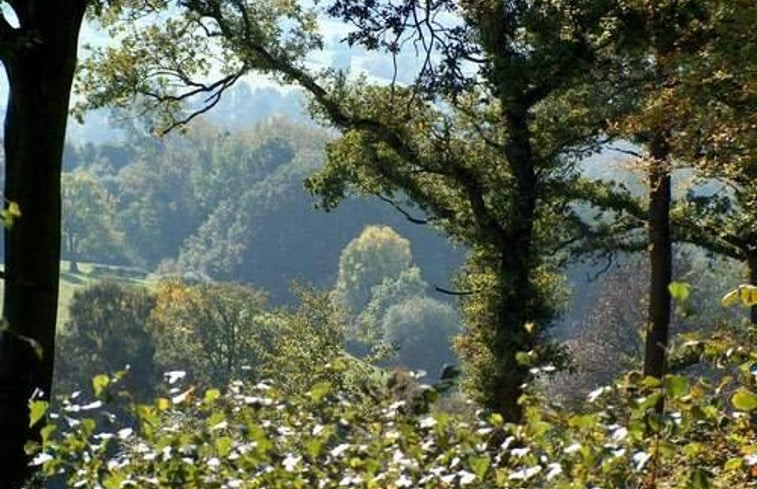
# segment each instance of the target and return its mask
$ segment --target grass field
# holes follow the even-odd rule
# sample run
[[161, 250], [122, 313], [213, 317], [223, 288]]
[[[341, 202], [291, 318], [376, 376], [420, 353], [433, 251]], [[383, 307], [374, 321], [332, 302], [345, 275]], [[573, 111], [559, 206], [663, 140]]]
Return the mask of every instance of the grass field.
[[[69, 265], [67, 261], [62, 260], [57, 318], [58, 329], [63, 328], [68, 319], [69, 305], [76, 291], [81, 288], [107, 278], [126, 284], [145, 287], [150, 289], [154, 287], [158, 280], [156, 276], [147, 273], [143, 278], [124, 277], [119, 272], [127, 269], [107, 265], [87, 263], [79, 263], [79, 273], [73, 273], [69, 271]], [[0, 304], [2, 300], [2, 291], [4, 284], [0, 280]]]

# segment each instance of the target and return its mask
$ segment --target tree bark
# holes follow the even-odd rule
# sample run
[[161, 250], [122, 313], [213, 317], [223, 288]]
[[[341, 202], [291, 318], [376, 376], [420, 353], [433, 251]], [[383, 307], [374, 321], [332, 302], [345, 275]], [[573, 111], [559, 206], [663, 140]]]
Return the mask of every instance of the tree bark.
[[672, 246], [670, 224], [671, 190], [671, 179], [669, 166], [667, 140], [662, 132], [657, 132], [649, 145], [651, 160], [648, 172], [649, 186], [649, 213], [648, 230], [650, 265], [649, 305], [644, 360], [644, 375], [660, 378], [665, 374], [666, 351], [668, 343], [669, 327], [671, 315], [671, 296], [668, 287], [672, 280]]
[[529, 378], [529, 368], [518, 363], [516, 359], [517, 352], [529, 352], [534, 346], [533, 336], [525, 328], [526, 322], [539, 320], [541, 303], [538, 291], [534, 289], [531, 278], [533, 267], [533, 236], [537, 191], [530, 137], [526, 113], [506, 113], [509, 140], [505, 148], [508, 164], [515, 178], [516, 191], [513, 197], [514, 214], [505, 231], [506, 237], [500, 246], [501, 259], [499, 273], [501, 300], [500, 310], [493, 348], [499, 364], [495, 378], [496, 391], [490, 407], [502, 414], [506, 421], [521, 422], [523, 413], [517, 399], [523, 394], [522, 386]]
[[[748, 258], [748, 265], [750, 285], [757, 286], [757, 254], [751, 254]], [[750, 319], [752, 325], [757, 325], [757, 305], [752, 305], [750, 309]]]
[[[31, 339], [41, 347], [42, 356], [30, 363], [26, 355], [19, 355], [17, 341], [3, 341], [0, 346], [0, 410], [5, 414], [0, 421], [0, 449], [4, 487], [19, 487], [28, 473], [23, 445], [29, 435], [27, 398], [22, 396], [31, 389], [40, 389], [43, 398], [49, 399], [52, 385], [60, 255], [60, 176], [70, 92], [76, 62], [78, 34], [86, 5], [86, 1], [36, 1], [12, 2], [19, 20], [22, 41], [2, 57], [9, 83], [9, 96], [5, 124], [5, 146], [6, 164], [5, 197], [19, 204], [22, 215], [5, 234], [5, 279], [3, 315], [14, 337]], [[30, 385], [19, 388], [17, 379], [25, 379]]]

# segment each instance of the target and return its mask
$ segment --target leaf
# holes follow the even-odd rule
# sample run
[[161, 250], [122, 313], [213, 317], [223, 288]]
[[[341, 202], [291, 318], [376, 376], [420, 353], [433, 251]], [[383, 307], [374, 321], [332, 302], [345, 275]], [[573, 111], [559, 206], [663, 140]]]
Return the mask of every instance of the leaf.
[[689, 484], [690, 489], [709, 489], [710, 487], [709, 478], [707, 473], [704, 469], [698, 468], [693, 471]]
[[685, 377], [681, 376], [670, 376], [665, 379], [666, 392], [667, 396], [673, 398], [679, 398], [687, 394], [689, 388], [688, 381]]
[[489, 417], [488, 422], [497, 428], [502, 428], [504, 425], [504, 419], [501, 414], [497, 413], [492, 413]]
[[2, 220], [4, 226], [9, 228], [13, 226], [15, 219], [21, 216], [21, 212], [18, 203], [11, 201], [6, 209], [0, 210], [0, 220]]
[[21, 213], [19, 204], [15, 201], [11, 201], [8, 206], [7, 211], [10, 216], [15, 217], [21, 217]]
[[308, 394], [314, 401], [319, 402], [327, 394], [328, 394], [331, 389], [331, 383], [326, 381], [320, 382], [314, 385], [308, 393]]
[[490, 465], [490, 460], [488, 456], [471, 456], [468, 460], [470, 466], [474, 474], [483, 479]]
[[223, 436], [215, 440], [215, 446], [219, 456], [226, 457], [230, 453], [233, 442], [231, 438], [227, 436]]
[[324, 444], [322, 440], [317, 439], [313, 439], [305, 442], [305, 448], [307, 453], [310, 457], [314, 459], [318, 457], [322, 453]]
[[641, 382], [641, 385], [648, 388], [655, 388], [660, 387], [661, 383], [660, 379], [655, 377], [650, 376], [646, 376]]
[[690, 295], [691, 288], [690, 284], [683, 282], [672, 282], [668, 285], [668, 289], [672, 297], [679, 302], [683, 302], [687, 300]]
[[159, 411], [163, 411], [167, 409], [171, 406], [171, 402], [167, 399], [161, 397], [156, 400], [156, 406]]
[[49, 440], [51, 435], [57, 430], [57, 426], [51, 424], [46, 426], [40, 430], [40, 434], [43, 444], [47, 442]]
[[519, 365], [526, 366], [530, 366], [534, 364], [534, 360], [533, 356], [531, 352], [518, 351], [515, 356], [516, 361]]
[[724, 470], [727, 471], [732, 471], [740, 469], [743, 465], [744, 463], [744, 459], [740, 457], [736, 457], [729, 460], [728, 460], [724, 466]]
[[96, 397], [100, 397], [103, 391], [110, 383], [110, 379], [107, 375], [101, 374], [96, 376], [92, 380], [93, 392]]
[[749, 284], [743, 284], [724, 295], [721, 302], [723, 306], [729, 307], [741, 302], [744, 307], [751, 307], [757, 304], [757, 286]]
[[741, 411], [750, 412], [756, 408], [757, 408], [757, 395], [752, 392], [746, 388], [742, 387], [732, 396], [731, 401], [735, 408]]
[[656, 406], [659, 402], [661, 397], [661, 393], [654, 393], [646, 397], [641, 400], [638, 406], [638, 410], [644, 411], [652, 407]]
[[599, 419], [597, 414], [587, 414], [585, 415], [577, 415], [570, 417], [568, 422], [570, 427], [575, 427], [581, 429], [593, 428], [597, 423]]
[[211, 403], [218, 399], [219, 398], [221, 394], [219, 390], [217, 389], [207, 389], [204, 396], [204, 401], [207, 403]]
[[49, 407], [49, 403], [45, 401], [37, 400], [39, 401], [33, 401], [29, 403], [29, 427], [32, 427], [36, 424], [43, 418], [47, 411]]

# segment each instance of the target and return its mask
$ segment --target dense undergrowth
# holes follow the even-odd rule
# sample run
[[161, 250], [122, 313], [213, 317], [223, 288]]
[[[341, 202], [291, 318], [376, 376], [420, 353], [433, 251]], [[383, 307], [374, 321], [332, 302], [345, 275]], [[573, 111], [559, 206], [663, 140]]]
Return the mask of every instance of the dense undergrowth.
[[[232, 382], [224, 392], [213, 388], [202, 392], [182, 383], [181, 373], [171, 373], [165, 396], [148, 405], [137, 405], [120, 387], [119, 377], [98, 376], [92, 381], [96, 399], [84, 400], [82, 394], [64, 399], [57, 413], [49, 412], [41, 446], [28, 446], [36, 452], [34, 460], [47, 484], [86, 488], [163, 487], [214, 488], [493, 488], [497, 487], [562, 488], [720, 488], [755, 487], [757, 471], [757, 436], [754, 429], [757, 398], [754, 392], [757, 355], [752, 348], [754, 331], [747, 330], [747, 335], [719, 334], [704, 341], [689, 339], [681, 346], [684, 354], [694, 352], [709, 371], [706, 376], [667, 375], [662, 382], [630, 371], [614, 384], [592, 391], [582, 410], [571, 411], [532, 390], [521, 399], [527, 417], [522, 425], [505, 424], [499, 415], [464, 408], [450, 409], [449, 396], [430, 386], [416, 385], [414, 389], [361, 388], [347, 362], [336, 360], [313, 374], [311, 388], [294, 397], [270, 382]], [[48, 405], [41, 402], [32, 403], [33, 420], [44, 420]]]

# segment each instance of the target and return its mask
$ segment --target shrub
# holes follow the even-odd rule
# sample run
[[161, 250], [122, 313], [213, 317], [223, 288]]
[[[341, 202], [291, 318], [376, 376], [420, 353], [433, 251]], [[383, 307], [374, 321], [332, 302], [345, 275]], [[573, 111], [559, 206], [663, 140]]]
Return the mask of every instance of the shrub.
[[[272, 383], [245, 384], [235, 381], [224, 394], [212, 388], [201, 393], [189, 388], [168, 399], [136, 407], [137, 425], [129, 427], [112, 425], [98, 403], [64, 403], [65, 418], [50, 417], [53, 423], [44, 429], [42, 450], [34, 459], [45, 475], [62, 477], [70, 487], [324, 488], [454, 488], [545, 487], [565, 489], [593, 487], [616, 489], [635, 487], [743, 488], [752, 483], [757, 460], [757, 436], [750, 422], [757, 408], [753, 373], [756, 357], [744, 339], [714, 338], [711, 342], [690, 342], [716, 365], [734, 365], [736, 376], [725, 376], [719, 384], [672, 375], [660, 381], [631, 372], [615, 385], [592, 391], [584, 411], [570, 412], [533, 393], [521, 398], [526, 417], [523, 425], [504, 424], [500, 416], [479, 412], [472, 417], [414, 408], [382, 391], [373, 392], [370, 405], [333, 382], [318, 380], [306, 391], [286, 396]], [[324, 368], [335, 378], [344, 373], [345, 362], [335, 362]], [[101, 393], [117, 388], [106, 376], [95, 379]], [[32, 404], [33, 419], [39, 419], [45, 411], [45, 403]], [[656, 408], [662, 398], [667, 406], [661, 414]], [[314, 379], [325, 378], [314, 371]]]

